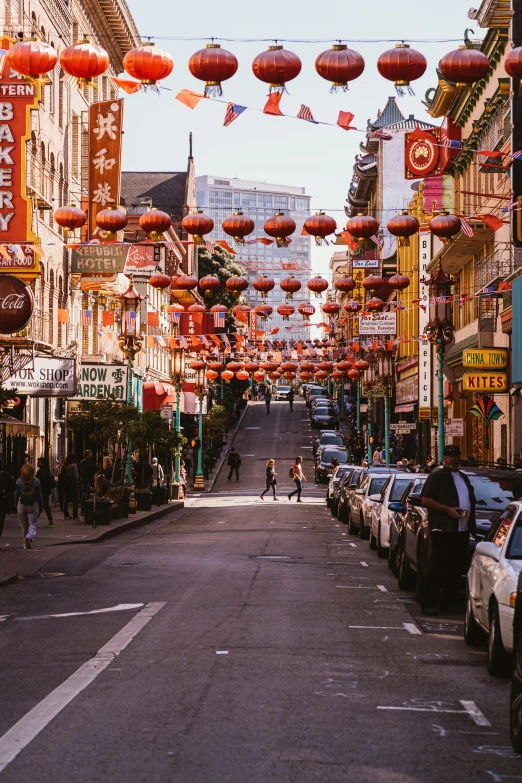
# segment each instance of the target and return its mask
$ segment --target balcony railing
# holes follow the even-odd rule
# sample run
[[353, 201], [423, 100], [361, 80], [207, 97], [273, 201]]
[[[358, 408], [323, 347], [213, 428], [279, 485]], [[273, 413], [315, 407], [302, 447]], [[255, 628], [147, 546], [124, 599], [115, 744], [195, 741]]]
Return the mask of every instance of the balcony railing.
[[489, 286], [500, 280], [504, 279], [514, 271], [514, 262], [511, 244], [506, 242], [497, 244], [489, 254], [482, 260], [477, 263], [475, 269], [475, 288], [478, 293], [484, 288]]

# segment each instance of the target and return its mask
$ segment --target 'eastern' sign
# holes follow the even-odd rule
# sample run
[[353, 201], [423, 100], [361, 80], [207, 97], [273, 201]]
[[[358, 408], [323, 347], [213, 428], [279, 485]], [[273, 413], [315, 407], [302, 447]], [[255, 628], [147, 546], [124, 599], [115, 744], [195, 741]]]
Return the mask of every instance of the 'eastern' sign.
[[507, 350], [499, 349], [487, 348], [489, 349], [468, 349], [463, 352], [463, 364], [465, 369], [487, 370], [492, 369], [504, 369], [507, 365]]
[[506, 391], [507, 387], [507, 374], [502, 372], [498, 373], [492, 372], [477, 372], [473, 373], [464, 373], [463, 380], [463, 385], [465, 390], [470, 391], [488, 393], [498, 393]]

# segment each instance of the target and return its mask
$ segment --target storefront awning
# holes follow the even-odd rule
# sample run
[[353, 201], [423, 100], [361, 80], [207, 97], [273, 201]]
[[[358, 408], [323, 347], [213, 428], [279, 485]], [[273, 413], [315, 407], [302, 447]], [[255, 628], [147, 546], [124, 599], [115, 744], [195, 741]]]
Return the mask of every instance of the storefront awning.
[[405, 404], [399, 405], [395, 407], [395, 413], [404, 413], [413, 412], [415, 408], [415, 403], [410, 403], [412, 404]]
[[29, 424], [7, 415], [0, 415], [0, 427], [4, 432], [6, 437], [11, 436], [34, 437], [40, 437], [40, 426]]
[[143, 382], [143, 406], [144, 410], [160, 410], [161, 406], [167, 402], [175, 404], [176, 398], [176, 390], [172, 385], [164, 382], [149, 382]]

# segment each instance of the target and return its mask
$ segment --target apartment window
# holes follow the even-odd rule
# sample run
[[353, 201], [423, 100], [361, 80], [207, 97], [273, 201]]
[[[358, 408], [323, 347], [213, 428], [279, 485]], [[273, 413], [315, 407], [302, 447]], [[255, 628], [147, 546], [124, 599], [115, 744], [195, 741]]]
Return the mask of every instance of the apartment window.
[[210, 199], [209, 197], [210, 204], [214, 204], [230, 206], [232, 205], [232, 195], [231, 191], [218, 190], [210, 190]]
[[65, 89], [64, 84], [61, 78], [64, 74], [63, 70], [61, 68], [59, 72], [58, 91], [58, 117], [59, 127], [63, 130], [64, 122], [65, 95]]
[[305, 211], [309, 210], [309, 199], [305, 198], [296, 198], [296, 208], [299, 210], [305, 210]]
[[267, 208], [272, 209], [273, 207], [273, 199], [272, 195], [269, 195], [259, 194], [257, 198], [258, 198], [258, 206]]
[[235, 207], [239, 207], [241, 202], [240, 199], [240, 193], [238, 193], [234, 192], [233, 197], [233, 202]]
[[80, 164], [80, 118], [77, 114], [73, 113], [72, 118], [72, 175], [77, 179], [79, 178]]
[[256, 205], [256, 193], [241, 193], [241, 205], [250, 207]]
[[274, 205], [276, 209], [288, 209], [288, 197], [284, 196], [274, 196]]

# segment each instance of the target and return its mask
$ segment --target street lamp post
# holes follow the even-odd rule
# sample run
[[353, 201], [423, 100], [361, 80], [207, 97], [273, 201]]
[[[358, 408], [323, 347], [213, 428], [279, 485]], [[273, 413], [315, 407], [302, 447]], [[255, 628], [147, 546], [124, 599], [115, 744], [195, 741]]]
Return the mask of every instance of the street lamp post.
[[[180, 406], [182, 386], [184, 381], [185, 359], [185, 348], [174, 348], [172, 351], [172, 377], [176, 392], [175, 430], [179, 438], [181, 430], [180, 415]], [[179, 488], [181, 482], [180, 466], [181, 456], [180, 446], [176, 446], [175, 455], [175, 474], [174, 479]]]
[[[140, 333], [140, 324], [139, 309], [140, 303], [143, 298], [134, 286], [133, 280], [131, 275], [128, 289], [121, 295], [122, 315], [121, 332], [119, 338], [120, 347], [127, 363], [127, 379], [126, 400], [131, 405], [133, 401], [133, 368], [135, 359], [142, 347], [143, 338]], [[131, 487], [134, 483], [132, 473], [132, 442], [128, 438], [125, 471], [125, 485]]]
[[368, 366], [364, 371], [361, 393], [366, 396], [368, 401], [367, 414], [368, 423], [367, 427], [368, 447], [368, 464], [371, 465], [373, 458], [373, 387], [376, 375], [373, 357], [367, 357]]
[[205, 369], [197, 369], [197, 376], [196, 392], [199, 402], [199, 440], [198, 457], [197, 470], [194, 479], [193, 489], [201, 490], [205, 489], [203, 469], [203, 402], [207, 391]]
[[361, 431], [361, 413], [360, 409], [361, 389], [361, 380], [360, 377], [357, 381], [357, 386], [356, 409], [356, 428], [358, 435]]
[[385, 418], [384, 422], [385, 434], [385, 447], [386, 461], [390, 463], [390, 435], [389, 412], [389, 400], [391, 395], [393, 382], [393, 375], [392, 354], [388, 351], [383, 351], [379, 354], [378, 363], [378, 374], [377, 383], [384, 396], [384, 410]]
[[444, 381], [443, 370], [445, 349], [447, 344], [453, 339], [454, 327], [453, 321], [452, 288], [455, 282], [446, 275], [439, 260], [438, 268], [429, 280], [429, 319], [427, 329], [428, 340], [435, 345], [437, 356], [438, 420], [437, 452], [438, 456], [438, 462], [442, 464], [445, 441], [444, 428]]

